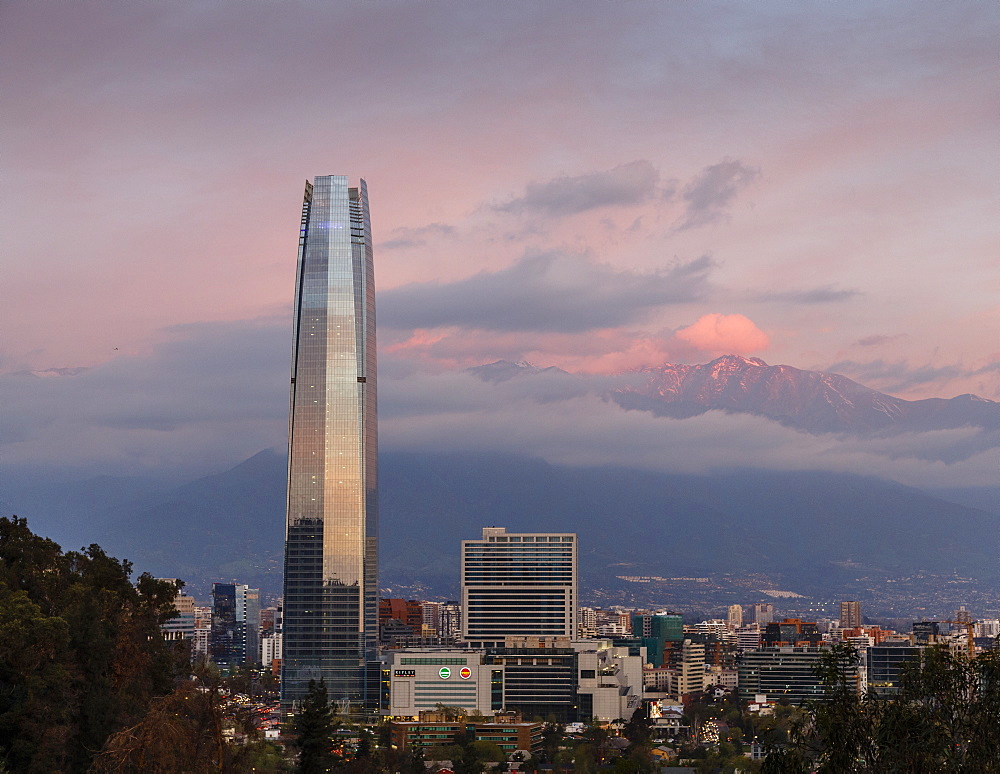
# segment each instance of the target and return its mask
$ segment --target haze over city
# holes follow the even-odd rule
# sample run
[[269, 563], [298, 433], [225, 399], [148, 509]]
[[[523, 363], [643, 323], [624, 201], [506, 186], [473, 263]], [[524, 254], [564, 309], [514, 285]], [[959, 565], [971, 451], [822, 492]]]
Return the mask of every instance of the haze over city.
[[[328, 172], [366, 178], [371, 193], [379, 319], [380, 443], [383, 451], [511, 451], [566, 465], [617, 465], [693, 474], [730, 466], [863, 473], [931, 487], [995, 486], [1000, 457], [998, 432], [974, 427], [912, 432], [893, 438], [804, 433], [761, 417], [712, 412], [680, 421], [622, 409], [604, 398], [611, 375], [639, 366], [705, 362], [729, 353], [846, 377], [909, 400], [970, 394], [1000, 400], [996, 43], [1000, 10], [991, 3], [513, 3], [69, 3], [34, 0], [5, 3], [0, 28], [4, 95], [5, 338], [2, 347], [6, 477], [15, 483], [103, 474], [188, 478], [225, 470], [265, 448], [284, 448], [287, 430], [288, 353], [298, 211], [304, 178]], [[503, 359], [565, 369], [527, 379], [487, 382], [464, 369]]]

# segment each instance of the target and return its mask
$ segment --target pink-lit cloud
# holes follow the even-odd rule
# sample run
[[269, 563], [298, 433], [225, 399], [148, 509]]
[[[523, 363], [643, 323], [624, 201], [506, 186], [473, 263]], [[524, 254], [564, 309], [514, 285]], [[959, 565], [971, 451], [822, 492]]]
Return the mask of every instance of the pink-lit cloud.
[[757, 327], [750, 319], [741, 314], [728, 314], [713, 313], [702, 316], [694, 323], [677, 331], [676, 337], [702, 352], [712, 354], [750, 354], [767, 350], [770, 343], [768, 335]]

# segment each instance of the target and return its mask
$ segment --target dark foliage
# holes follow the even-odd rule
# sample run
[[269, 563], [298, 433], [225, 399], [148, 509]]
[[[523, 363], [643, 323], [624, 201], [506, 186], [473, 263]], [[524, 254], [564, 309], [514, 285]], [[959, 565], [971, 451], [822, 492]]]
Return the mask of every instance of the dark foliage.
[[330, 770], [336, 764], [336, 758], [331, 751], [333, 734], [337, 727], [324, 680], [317, 682], [310, 680], [307, 692], [295, 721], [296, 745], [299, 750], [299, 771], [303, 774], [321, 774]]
[[791, 745], [769, 755], [761, 771], [769, 773], [823, 772], [857, 774], [930, 774], [943, 771], [988, 774], [1000, 771], [1000, 738], [996, 733], [1000, 719], [1000, 652], [993, 650], [972, 657], [941, 647], [928, 648], [920, 659], [904, 670], [898, 696], [857, 695], [845, 665], [857, 656], [851, 647], [841, 647], [827, 654], [820, 671], [827, 688], [828, 700], [809, 706], [803, 720], [791, 729]]
[[112, 734], [141, 720], [154, 698], [170, 693], [186, 653], [172, 650], [160, 634], [160, 625], [172, 615], [175, 586], [144, 574], [132, 584], [130, 563], [110, 557], [96, 544], [77, 552], [63, 552], [57, 544], [32, 533], [23, 518], [0, 519], [0, 678], [0, 758], [10, 770], [21, 772], [84, 772]]
[[95, 760], [92, 770], [95, 774], [239, 774], [252, 771], [263, 773], [285, 770], [281, 756], [273, 746], [262, 740], [252, 721], [251, 713], [244, 706], [229, 700], [222, 681], [213, 669], [199, 669], [198, 674], [181, 682], [171, 694], [153, 700], [149, 712], [136, 724], [113, 735]]

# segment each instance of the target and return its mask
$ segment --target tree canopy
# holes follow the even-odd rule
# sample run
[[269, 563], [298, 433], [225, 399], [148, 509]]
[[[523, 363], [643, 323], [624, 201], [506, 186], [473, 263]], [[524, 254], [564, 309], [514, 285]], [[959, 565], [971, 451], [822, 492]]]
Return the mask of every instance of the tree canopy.
[[984, 774], [1000, 773], [1000, 739], [996, 732], [1000, 718], [1000, 651], [990, 650], [972, 657], [943, 646], [930, 647], [902, 671], [899, 692], [896, 696], [859, 695], [844, 666], [858, 657], [853, 648], [844, 645], [827, 653], [820, 670], [827, 689], [827, 700], [808, 706], [802, 720], [792, 728], [790, 745], [769, 755], [761, 771], [788, 774], [817, 771], [865, 774], [877, 772], [920, 774], [945, 771]]
[[138, 721], [146, 712], [153, 698], [170, 692], [184, 655], [164, 641], [159, 626], [174, 614], [175, 585], [144, 574], [133, 584], [130, 563], [109, 556], [97, 545], [65, 554], [55, 542], [32, 534], [24, 518], [0, 518], [0, 642], [4, 642], [0, 655], [0, 757], [11, 770], [33, 772], [85, 771], [111, 734]]

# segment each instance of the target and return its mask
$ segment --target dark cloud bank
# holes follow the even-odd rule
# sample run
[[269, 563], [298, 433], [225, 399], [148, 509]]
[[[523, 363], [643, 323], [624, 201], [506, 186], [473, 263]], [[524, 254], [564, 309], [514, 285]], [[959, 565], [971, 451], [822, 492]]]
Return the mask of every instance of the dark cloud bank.
[[706, 294], [713, 262], [706, 256], [650, 273], [629, 272], [564, 254], [547, 253], [525, 257], [509, 268], [490, 273], [485, 272], [454, 283], [418, 283], [383, 292], [380, 302], [380, 324], [397, 328], [425, 328], [456, 325], [504, 331], [529, 331], [577, 332], [626, 324], [640, 319], [651, 310], [664, 305], [698, 300]]

